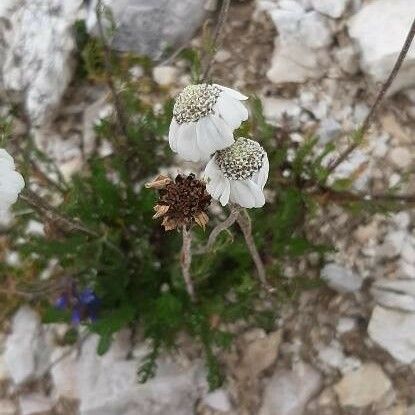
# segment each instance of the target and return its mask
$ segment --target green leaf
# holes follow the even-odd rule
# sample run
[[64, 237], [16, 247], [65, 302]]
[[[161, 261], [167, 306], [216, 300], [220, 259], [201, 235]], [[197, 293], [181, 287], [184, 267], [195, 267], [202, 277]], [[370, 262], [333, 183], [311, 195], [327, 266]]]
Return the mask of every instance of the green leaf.
[[316, 245], [304, 238], [296, 237], [292, 237], [288, 242], [286, 247], [287, 253], [292, 256], [300, 256], [310, 252], [325, 253], [331, 250], [330, 246], [324, 245]]
[[43, 310], [42, 315], [42, 321], [44, 324], [59, 323], [67, 323], [70, 321], [71, 317], [71, 312], [68, 310], [59, 310], [54, 307], [50, 306]]
[[112, 334], [108, 333], [106, 333], [100, 337], [99, 342], [97, 348], [97, 352], [99, 356], [101, 356], [105, 354], [109, 349], [112, 343], [112, 338], [113, 340]]

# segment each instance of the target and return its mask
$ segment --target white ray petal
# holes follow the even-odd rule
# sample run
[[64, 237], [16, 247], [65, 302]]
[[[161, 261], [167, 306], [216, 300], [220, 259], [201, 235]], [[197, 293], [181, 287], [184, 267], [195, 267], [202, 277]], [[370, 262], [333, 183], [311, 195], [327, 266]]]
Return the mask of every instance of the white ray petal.
[[196, 162], [200, 160], [200, 151], [197, 145], [196, 128], [196, 123], [186, 123], [179, 126], [176, 144], [177, 146], [177, 152], [184, 160]]
[[264, 189], [266, 183], [268, 178], [269, 172], [269, 162], [267, 154], [265, 154], [263, 162], [263, 164], [257, 175], [257, 179], [254, 181], [262, 188], [260, 189]]
[[225, 121], [233, 130], [239, 127], [243, 121], [247, 120], [248, 113], [245, 107], [238, 101], [232, 98], [225, 94], [223, 94], [219, 97], [215, 106], [215, 110]]
[[177, 152], [177, 142], [178, 130], [180, 126], [175, 119], [173, 117], [169, 128], [169, 144], [172, 150], [172, 151]]
[[199, 120], [196, 125], [196, 130], [197, 140], [198, 146], [202, 153], [204, 157], [208, 158], [212, 154], [219, 148], [216, 148], [222, 144], [217, 130], [215, 126], [209, 117], [204, 117]]
[[209, 162], [206, 167], [204, 173], [204, 177], [207, 182], [206, 188], [209, 194], [215, 199], [220, 201], [223, 206], [227, 204], [229, 200], [230, 190], [230, 182], [223, 174], [217, 165], [213, 156], [213, 158]]
[[225, 186], [219, 200], [222, 206], [226, 206], [228, 204], [230, 195], [230, 182], [229, 180], [225, 178]]
[[217, 115], [215, 114], [208, 116], [215, 126], [219, 134], [222, 138], [222, 142], [220, 146], [216, 146], [216, 150], [219, 150], [228, 147], [234, 143], [233, 133], [232, 129], [228, 126], [224, 120]]
[[216, 84], [213, 84], [217, 87], [229, 95], [238, 100], [247, 100], [248, 98], [248, 97], [233, 89]]
[[235, 203], [243, 207], [247, 208], [251, 208], [255, 206], [256, 200], [249, 185], [246, 181], [231, 181], [230, 196], [230, 200]]
[[251, 180], [248, 180], [247, 183], [255, 200], [255, 203], [253, 207], [257, 208], [262, 207], [265, 203], [265, 197], [262, 188], [255, 183]]

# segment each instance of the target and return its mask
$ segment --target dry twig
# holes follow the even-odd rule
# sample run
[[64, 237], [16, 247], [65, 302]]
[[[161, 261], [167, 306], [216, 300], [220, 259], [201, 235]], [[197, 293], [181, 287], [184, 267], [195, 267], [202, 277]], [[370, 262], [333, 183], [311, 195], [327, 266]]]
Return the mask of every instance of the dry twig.
[[98, 0], [96, 8], [96, 12], [99, 35], [101, 41], [103, 46], [104, 54], [104, 60], [106, 80], [108, 86], [111, 92], [113, 98], [117, 121], [117, 125], [120, 133], [124, 136], [125, 140], [128, 141], [128, 125], [126, 116], [113, 79], [113, 70], [111, 56], [112, 56], [110, 48], [107, 43], [102, 22], [102, 14], [105, 6], [103, 5], [101, 0]]
[[208, 54], [208, 59], [202, 59], [202, 62], [207, 60], [206, 65], [201, 78], [201, 82], [206, 82], [209, 78], [213, 63], [214, 56], [216, 51], [220, 48], [222, 37], [223, 29], [225, 25], [227, 18], [230, 6], [231, 0], [223, 0], [221, 6], [212, 40], [212, 50]]
[[[415, 18], [393, 68], [389, 76], [382, 86], [368, 114], [364, 120], [362, 125], [357, 132], [359, 137], [361, 138], [365, 135], [369, 128], [372, 120], [379, 106], [397, 75], [404, 61], [415, 36]], [[354, 140], [339, 156], [339, 157], [332, 162], [328, 169], [329, 174], [333, 172], [339, 165], [345, 161], [348, 157], [359, 145], [361, 140]]]

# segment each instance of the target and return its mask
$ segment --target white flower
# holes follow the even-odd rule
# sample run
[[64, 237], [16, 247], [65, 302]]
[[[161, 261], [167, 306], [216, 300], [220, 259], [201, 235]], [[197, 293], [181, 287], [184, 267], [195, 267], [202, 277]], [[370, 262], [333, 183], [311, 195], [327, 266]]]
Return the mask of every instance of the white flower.
[[205, 84], [189, 85], [180, 93], [176, 99], [173, 111], [173, 118], [170, 125], [169, 136], [169, 143], [172, 150], [177, 153], [185, 160], [195, 162], [208, 160], [215, 151], [223, 149], [229, 146], [234, 142], [233, 131], [241, 125], [248, 117], [248, 111], [240, 101], [249, 98], [232, 89], [215, 84]]
[[15, 171], [15, 167], [14, 160], [6, 150], [0, 148], [0, 214], [6, 214], [12, 204], [16, 202], [18, 195], [23, 188], [25, 183], [23, 178], [19, 172]]
[[207, 190], [213, 198], [219, 201], [224, 206], [230, 202], [235, 203], [245, 208], [262, 207], [265, 202], [263, 190], [268, 177], [269, 169], [269, 163], [267, 155], [264, 149], [255, 141], [245, 138], [238, 138], [230, 147], [216, 152], [205, 168], [204, 176], [207, 181]]

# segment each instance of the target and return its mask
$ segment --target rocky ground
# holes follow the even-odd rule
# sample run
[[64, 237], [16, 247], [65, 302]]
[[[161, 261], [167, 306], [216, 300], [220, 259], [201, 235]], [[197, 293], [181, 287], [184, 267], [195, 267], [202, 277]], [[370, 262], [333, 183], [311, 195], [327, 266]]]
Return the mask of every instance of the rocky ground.
[[[340, 414], [415, 415], [415, 248], [414, 215], [410, 210], [385, 217], [378, 214], [362, 220], [333, 205], [325, 209], [309, 226], [317, 241], [331, 241], [338, 248], [322, 271], [325, 287], [303, 293], [297, 301], [284, 307], [272, 333], [254, 329], [240, 336], [231, 351], [221, 357], [228, 376], [224, 387], [208, 394], [203, 366], [198, 350], [184, 337], [176, 355], [161, 357], [157, 376], [145, 385], [136, 384], [136, 360], [146, 352], [146, 344], [126, 331], [120, 333], [111, 350], [102, 359], [95, 355], [95, 336], [86, 337], [76, 349], [58, 346], [64, 329], [59, 326], [42, 326], [36, 313], [27, 306], [19, 310], [0, 339], [0, 414], [162, 415], [218, 414], [237, 415], [335, 415]], [[414, 0], [257, 0], [233, 2], [222, 46], [215, 58], [214, 73], [218, 81], [258, 95], [262, 100], [267, 118], [278, 126], [288, 114], [291, 139], [299, 141], [308, 133], [318, 132], [322, 145], [334, 139], [341, 143], [345, 133], [352, 131], [367, 113], [380, 81], [385, 79], [400, 49], [415, 13]], [[0, 6], [0, 85], [3, 93], [24, 105], [34, 136], [61, 165], [66, 176], [81, 167], [83, 154], [94, 141], [93, 123], [96, 119], [111, 110], [107, 102], [107, 91], [97, 86], [83, 86], [81, 91], [67, 88], [72, 76], [70, 62], [74, 45], [70, 29], [76, 18], [85, 18], [92, 32], [96, 24], [88, 8], [79, 2], [47, 1], [26, 1], [24, 7], [8, 0]], [[406, 191], [413, 191], [415, 109], [415, 51], [413, 47], [388, 99], [382, 107], [364, 145], [336, 172], [339, 178], [359, 169], [355, 187], [359, 191], [381, 191], [407, 177]], [[127, 29], [114, 40], [117, 49], [145, 52], [149, 46], [156, 59], [161, 52], [160, 30], [145, 31], [135, 43], [130, 30], [142, 15], [139, 6], [131, 6], [129, 14], [122, 14], [121, 9], [134, 1], [123, 0], [115, 14]], [[171, 61], [154, 69], [153, 79], [173, 95], [190, 80], [180, 61]], [[177, 29], [176, 13], [186, 13], [186, 7], [171, 14], [163, 30], [175, 41], [201, 42], [198, 37], [192, 40], [185, 37], [205, 18], [208, 11], [199, 14], [188, 8], [193, 19], [186, 18], [183, 30]], [[51, 20], [53, 29], [34, 23], [36, 17]], [[15, 119], [16, 134], [23, 134], [27, 124]], [[194, 7], [206, 2], [187, 0]], [[206, 8], [214, 10], [214, 2], [209, 1]], [[306, 271], [306, 261], [298, 267]]]

